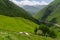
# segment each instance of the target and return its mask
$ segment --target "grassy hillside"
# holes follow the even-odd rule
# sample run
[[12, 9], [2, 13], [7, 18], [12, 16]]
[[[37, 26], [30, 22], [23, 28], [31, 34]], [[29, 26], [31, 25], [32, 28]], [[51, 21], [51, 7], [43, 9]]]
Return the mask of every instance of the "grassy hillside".
[[[39, 26], [38, 25], [32, 21], [31, 22], [32, 17], [23, 9], [17, 6], [11, 2], [7, 0], [0, 0], [0, 40], [42, 40], [43, 38], [48, 40], [49, 39], [44, 37], [40, 37], [36, 35], [34, 35], [34, 31], [35, 27]], [[19, 34], [19, 32], [25, 32], [29, 33], [29, 36], [27, 36], [24, 34]], [[51, 39], [53, 38], [48, 38], [50, 39]]]
[[[9, 29], [9, 30], [13, 30], [13, 31], [16, 30], [17, 32], [18, 30], [20, 31], [21, 29], [20, 28], [23, 27], [23, 29], [22, 30], [24, 30], [24, 26], [25, 28], [28, 28], [26, 29], [28, 31], [27, 29], [30, 29], [29, 27], [31, 27], [32, 28], [34, 24], [32, 21], [29, 21], [28, 19], [32, 18], [25, 10], [15, 5], [16, 5], [9, 1], [9, 0], [0, 0], [0, 18], [1, 20], [0, 20], [0, 26], [1, 26], [0, 28], [2, 28], [2, 29], [4, 28], [4, 29], [6, 29], [6, 30]], [[18, 27], [20, 27], [19, 30]], [[10, 27], [11, 29], [9, 29]], [[32, 23], [32, 24], [31, 23]], [[33, 25], [32, 24], [33, 24]], [[4, 27], [5, 27], [5, 28]]]
[[26, 19], [28, 19], [36, 23], [37, 23], [38, 20], [34, 19], [30, 14], [20, 7], [19, 7], [10, 1], [8, 0], [0, 0], [0, 15], [3, 15], [11, 17], [22, 17]]
[[[0, 0], [0, 40], [56, 40], [49, 37], [41, 36], [39, 36], [34, 34], [34, 32], [35, 28], [39, 26], [40, 25], [36, 24], [36, 22], [39, 23], [38, 20], [35, 19], [30, 15], [23, 9], [17, 6], [8, 0]], [[22, 33], [22, 34], [18, 32], [26, 32], [24, 33]], [[27, 33], [30, 35], [28, 35], [24, 34]]]
[[[28, 40], [28, 37], [26, 37], [23, 35], [21, 36], [21, 35], [18, 35], [19, 32], [28, 32], [28, 33], [34, 33], [34, 29], [37, 26], [38, 26], [37, 24], [30, 20], [32, 19], [31, 15], [29, 15], [25, 10], [17, 6], [8, 0], [0, 0], [0, 40], [25, 40], [25, 39]], [[16, 35], [15, 33], [17, 33]], [[9, 36], [9, 35], [11, 35]], [[15, 39], [15, 38], [17, 38]], [[14, 33], [15, 32], [15, 33]], [[18, 33], [17, 32], [18, 32]], [[19, 37], [20, 36], [20, 37]], [[21, 38], [21, 39], [20, 38]], [[34, 38], [33, 39], [34, 39]]]
[[43, 9], [37, 14], [36, 13], [35, 18], [39, 19], [40, 20], [44, 20], [48, 21], [55, 20], [59, 25], [60, 23], [60, 17], [59, 19], [60, 15], [60, 0], [54, 0], [54, 2], [53, 2], [49, 5]]
[[[1, 31], [0, 36], [0, 40], [53, 40], [53, 39], [49, 37], [45, 38], [47, 37], [42, 37], [32, 34], [29, 35], [31, 36], [27, 36], [23, 34], [19, 34], [18, 32], [13, 33], [15, 32], [9, 32], [5, 31], [7, 32]], [[5, 34], [2, 34], [3, 33]]]
[[[36, 24], [31, 21], [27, 19], [25, 19], [21, 17], [18, 18], [17, 16], [16, 18], [12, 17], [4, 16], [0, 15], [0, 29], [12, 31], [16, 31], [17, 32], [22, 31], [33, 32], [35, 26], [37, 26], [37, 24]], [[21, 28], [22, 28], [22, 29], [21, 30]]]
[[[26, 27], [27, 29], [29, 29], [29, 27], [31, 27], [32, 26], [33, 27], [35, 25], [36, 25], [34, 22], [32, 22], [33, 20], [32, 18], [34, 18], [23, 9], [15, 5], [16, 5], [9, 1], [9, 0], [0, 0], [0, 19], [1, 19], [0, 21], [1, 21], [1, 23], [2, 25], [0, 25], [0, 26], [3, 26], [3, 27], [0, 27], [5, 29], [4, 26], [8, 27], [8, 28], [5, 28], [8, 29], [9, 27], [14, 27], [14, 26], [17, 27], [15, 30], [18, 29], [18, 27], [22, 26], [21, 27]], [[21, 30], [20, 28], [19, 30]], [[10, 26], [8, 27], [8, 26]], [[6, 23], [6, 24], [5, 24]], [[24, 29], [24, 28], [23, 29]]]
[[[60, 37], [60, 30], [59, 30], [60, 29], [60, 0], [54, 0], [52, 3], [50, 3], [51, 4], [46, 7], [39, 12], [34, 17], [42, 22], [46, 22], [47, 23], [47, 25], [49, 25], [48, 22], [54, 23], [53, 25], [55, 24], [58, 24], [59, 28], [57, 28], [57, 26], [55, 25], [56, 26], [56, 28], [54, 26], [52, 26], [52, 24], [50, 25], [51, 27], [48, 26], [49, 28], [53, 28], [51, 30], [54, 30], [57, 33], [57, 38], [59, 38], [58, 40], [60, 40], [59, 36]], [[55, 28], [55, 29], [54, 28]], [[58, 30], [59, 30], [59, 31]], [[51, 35], [52, 35], [52, 34]]]

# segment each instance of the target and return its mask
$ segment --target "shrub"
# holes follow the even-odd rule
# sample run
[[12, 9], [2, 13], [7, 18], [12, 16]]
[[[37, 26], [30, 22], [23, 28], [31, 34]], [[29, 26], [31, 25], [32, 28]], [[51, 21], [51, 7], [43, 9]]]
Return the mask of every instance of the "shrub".
[[56, 36], [57, 36], [55, 32], [51, 30], [49, 33], [49, 37], [56, 38]]
[[44, 36], [49, 32], [49, 28], [45, 25], [43, 25], [39, 27], [39, 31], [40, 30], [43, 32]]
[[39, 35], [43, 36], [43, 32], [40, 30], [38, 30], [37, 33], [37, 35]]
[[34, 30], [35, 34], [42, 36], [46, 36], [47, 37], [48, 36], [54, 38], [56, 38], [57, 35], [56, 35], [55, 31], [49, 29], [51, 28], [46, 25], [43, 25], [43, 24], [38, 27], [40, 28], [35, 28], [35, 32]]

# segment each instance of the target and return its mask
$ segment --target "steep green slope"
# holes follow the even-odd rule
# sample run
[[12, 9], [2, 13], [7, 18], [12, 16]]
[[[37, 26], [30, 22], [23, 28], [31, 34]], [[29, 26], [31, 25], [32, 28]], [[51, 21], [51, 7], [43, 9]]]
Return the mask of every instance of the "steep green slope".
[[8, 0], [0, 0], [0, 15], [3, 15], [11, 17], [22, 17], [26, 19], [28, 19], [34, 22], [39, 24], [38, 21], [39, 20], [37, 20], [30, 15], [30, 14], [20, 7], [19, 7], [10, 1]]
[[37, 14], [36, 13], [35, 18], [40, 19], [38, 20], [49, 21], [54, 20], [58, 23], [60, 24], [60, 17], [59, 19], [60, 15], [60, 0], [54, 0], [52, 3], [43, 9]]
[[[0, 28], [2, 28], [7, 29], [12, 28], [9, 30], [13, 30], [14, 32], [14, 30], [18, 30], [18, 26], [19, 28], [20, 26], [19, 30], [22, 30], [20, 28], [23, 27], [23, 29], [22, 29], [23, 31], [25, 26], [28, 30], [30, 26], [34, 26], [29, 24], [32, 24], [30, 23], [35, 24], [31, 22], [33, 21], [31, 21], [27, 20], [31, 18], [31, 17], [26, 11], [19, 7], [14, 4], [8, 0], [0, 0], [0, 17], [1, 21], [0, 19], [1, 24], [0, 25], [1, 27]], [[26, 18], [28, 19], [23, 19]], [[13, 18], [12, 19], [12, 17], [13, 17]], [[20, 18], [17, 18], [18, 17]], [[5, 27], [6, 28], [4, 28], [4, 27]], [[14, 28], [15, 28], [16, 29], [14, 29]]]
[[[27, 40], [29, 39], [27, 37], [23, 36], [20, 35], [20, 37], [15, 35], [13, 32], [18, 33], [16, 32], [20, 33], [18, 32], [23, 32], [34, 33], [34, 28], [39, 25], [37, 25], [37, 24], [30, 20], [33, 18], [23, 9], [17, 6], [8, 0], [0, 0], [0, 40], [16, 40], [20, 40], [21, 37], [22, 40], [28, 39]], [[7, 34], [4, 33], [5, 32], [7, 31]], [[10, 34], [8, 33], [11, 32]], [[18, 34], [17, 33], [17, 35], [18, 35]], [[10, 35], [10, 36], [9, 37], [9, 35]], [[5, 36], [6, 36], [6, 37], [5, 38]], [[15, 38], [16, 38], [17, 39], [15, 39]], [[26, 39], [24, 39], [24, 38], [25, 38]], [[3, 32], [3, 33], [2, 33], [2, 32]]]
[[8, 0], [0, 0], [0, 14], [3, 15], [9, 16], [12, 17], [19, 17], [30, 18], [31, 17], [26, 11], [19, 7], [14, 4]]

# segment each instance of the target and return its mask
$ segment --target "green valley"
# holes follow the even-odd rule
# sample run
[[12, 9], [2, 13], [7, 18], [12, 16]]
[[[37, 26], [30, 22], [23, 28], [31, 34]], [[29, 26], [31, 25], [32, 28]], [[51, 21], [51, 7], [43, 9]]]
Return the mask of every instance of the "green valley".
[[22, 8], [16, 5], [12, 2], [8, 0], [0, 0], [0, 40], [60, 40], [60, 28], [57, 27], [51, 24], [46, 23], [48, 24], [42, 23], [39, 22], [41, 21], [45, 21], [52, 22], [58, 24], [60, 24], [60, 17], [59, 19], [60, 13], [59, 15], [60, 11], [59, 12], [60, 9], [60, 4], [59, 6], [60, 2], [60, 1], [54, 0], [56, 1], [54, 1], [49, 5], [40, 11], [40, 12], [33, 16], [31, 15], [26, 11]]

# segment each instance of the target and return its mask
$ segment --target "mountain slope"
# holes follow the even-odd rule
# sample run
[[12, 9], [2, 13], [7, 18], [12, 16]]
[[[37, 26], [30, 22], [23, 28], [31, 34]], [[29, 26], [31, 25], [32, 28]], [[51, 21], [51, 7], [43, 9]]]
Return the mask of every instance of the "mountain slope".
[[[60, 29], [60, 0], [54, 0], [52, 3], [43, 9], [37, 14], [34, 17], [43, 23], [41, 24], [50, 25], [50, 27], [48, 26], [49, 28], [52, 28], [51, 30], [54, 30], [57, 33], [57, 39], [56, 40], [60, 40], [60, 30], [59, 29]], [[54, 28], [58, 28], [54, 30]], [[54, 27], [55, 25], [56, 27]], [[56, 26], [57, 25], [57, 26]], [[59, 27], [58, 26], [59, 26]], [[58, 30], [58, 31], [57, 31]], [[51, 34], [52, 35], [52, 34]]]
[[[19, 7], [14, 4], [8, 0], [0, 0], [0, 14], [3, 15], [9, 16], [12, 17], [19, 17], [29, 18], [30, 16], [26, 11]], [[26, 15], [25, 16], [25, 14], [26, 14]], [[27, 16], [28, 16], [29, 17], [27, 17]]]
[[[39, 26], [35, 23], [35, 19], [30, 15], [24, 9], [21, 8], [12, 3], [12, 2], [10, 2], [9, 0], [0, 0], [0, 18], [1, 20], [0, 21], [1, 23], [0, 23], [0, 27], [1, 29], [5, 29], [5, 30], [11, 30], [11, 31], [28, 31], [28, 32], [32, 32], [34, 29], [35, 26]], [[11, 28], [11, 29], [8, 29]], [[30, 29], [28, 30], [28, 29]], [[5, 27], [5, 28], [4, 28]], [[22, 28], [22, 29], [21, 29]], [[31, 28], [31, 29], [30, 28]], [[29, 31], [30, 30], [30, 31]]]
[[0, 14], [3, 15], [13, 17], [22, 17], [26, 19], [28, 19], [36, 23], [37, 23], [38, 20], [37, 20], [30, 15], [30, 14], [20, 7], [19, 7], [10, 1], [8, 0], [0, 0]]
[[42, 9], [46, 6], [48, 5], [42, 5], [32, 6], [26, 5], [22, 7], [24, 9], [32, 15], [35, 15], [38, 11]]
[[36, 13], [35, 18], [40, 19], [38, 20], [48, 21], [55, 20], [55, 23], [56, 21], [59, 25], [60, 23], [60, 17], [59, 19], [60, 15], [60, 0], [56, 1], [58, 0], [56, 0], [53, 2], [42, 10], [37, 14]]
[[[17, 36], [12, 36], [16, 34], [13, 34], [13, 32], [18, 32], [19, 33], [19, 32], [28, 32], [29, 33], [30, 32], [30, 33], [33, 33], [34, 32], [34, 29], [36, 26], [39, 26], [35, 23], [29, 19], [32, 19], [32, 16], [29, 15], [25, 10], [17, 6], [8, 0], [0, 0], [0, 40], [20, 40], [20, 39], [18, 39], [18, 38], [20, 38], [19, 36], [18, 37]], [[23, 36], [21, 36], [21, 39], [23, 39], [24, 40], [24, 37]], [[6, 32], [7, 31], [7, 34], [5, 35]], [[17, 37], [17, 39], [13, 39]], [[29, 39], [27, 37], [25, 39]], [[9, 37], [9, 35], [12, 37]], [[7, 37], [5, 37], [6, 35]], [[1, 32], [1, 31], [3, 31]], [[3, 33], [2, 32], [3, 32]], [[5, 33], [4, 32], [5, 32]], [[10, 33], [10, 34], [9, 34]], [[12, 35], [11, 34], [12, 34]], [[18, 34], [17, 34], [18, 35]], [[12, 38], [12, 39], [11, 39]]]

